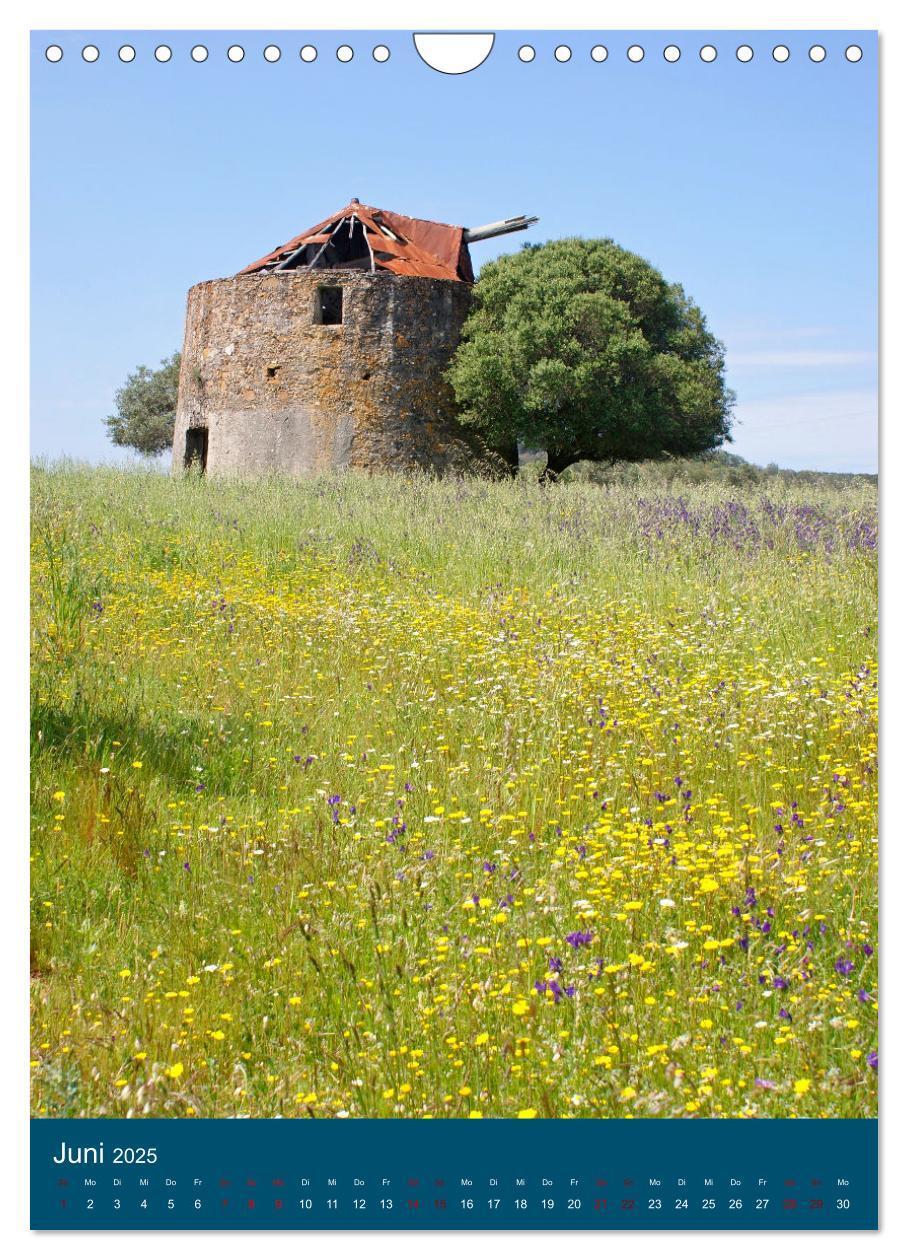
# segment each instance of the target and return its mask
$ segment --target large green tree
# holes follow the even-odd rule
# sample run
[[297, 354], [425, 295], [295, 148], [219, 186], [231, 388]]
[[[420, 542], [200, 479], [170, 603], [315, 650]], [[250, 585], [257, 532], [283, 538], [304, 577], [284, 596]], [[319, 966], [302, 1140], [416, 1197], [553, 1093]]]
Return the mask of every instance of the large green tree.
[[131, 448], [144, 455], [155, 455], [169, 449], [172, 443], [174, 430], [180, 361], [179, 352], [162, 361], [159, 368], [152, 370], [145, 366], [138, 366], [115, 395], [116, 414], [106, 417], [105, 422], [110, 437], [114, 444]]
[[479, 432], [487, 443], [514, 459], [517, 443], [548, 451], [549, 468], [556, 473], [577, 460], [631, 460], [696, 454], [716, 448], [729, 436], [732, 396], [724, 381], [724, 348], [708, 330], [703, 314], [678, 285], [669, 284], [651, 264], [607, 239], [570, 238], [528, 247], [483, 266], [474, 290], [475, 301], [448, 373], [466, 426]]

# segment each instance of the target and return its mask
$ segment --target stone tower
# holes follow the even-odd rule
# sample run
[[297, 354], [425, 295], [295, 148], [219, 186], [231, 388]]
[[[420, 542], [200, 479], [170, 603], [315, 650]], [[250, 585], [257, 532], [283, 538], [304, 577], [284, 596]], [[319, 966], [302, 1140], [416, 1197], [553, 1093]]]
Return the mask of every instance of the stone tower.
[[473, 277], [468, 241], [529, 226], [526, 217], [469, 230], [379, 210], [354, 202], [232, 277], [198, 284], [189, 291], [173, 450], [174, 472], [192, 466], [211, 473], [300, 473], [338, 468], [492, 472], [498, 460], [457, 424], [453, 392], [441, 377], [457, 344], [470, 302]]

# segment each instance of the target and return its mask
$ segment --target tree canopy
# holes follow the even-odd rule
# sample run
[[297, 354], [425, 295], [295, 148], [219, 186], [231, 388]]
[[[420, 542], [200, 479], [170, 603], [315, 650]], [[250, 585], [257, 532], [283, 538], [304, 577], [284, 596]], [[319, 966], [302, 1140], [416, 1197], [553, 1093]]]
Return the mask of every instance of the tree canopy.
[[704, 316], [679, 285], [669, 284], [651, 264], [607, 239], [570, 238], [532, 246], [484, 265], [474, 289], [475, 301], [447, 375], [461, 409], [460, 420], [496, 449], [514, 453], [517, 443], [548, 451], [550, 469], [557, 472], [578, 460], [636, 460], [664, 455], [691, 455], [717, 448], [729, 435], [733, 396], [724, 384], [724, 348], [708, 330]]
[[110, 437], [114, 444], [131, 448], [144, 455], [157, 455], [170, 448], [173, 440], [180, 364], [180, 354], [176, 353], [162, 361], [159, 368], [153, 370], [139, 365], [115, 394], [116, 414], [106, 417], [105, 422]]

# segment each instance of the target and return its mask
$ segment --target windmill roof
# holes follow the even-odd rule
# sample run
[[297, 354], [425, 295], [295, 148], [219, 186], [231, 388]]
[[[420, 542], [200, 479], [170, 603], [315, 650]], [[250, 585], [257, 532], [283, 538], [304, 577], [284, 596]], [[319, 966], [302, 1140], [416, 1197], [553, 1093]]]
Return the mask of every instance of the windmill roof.
[[244, 268], [238, 274], [262, 273], [282, 269], [281, 265], [299, 254], [293, 266], [342, 267], [344, 262], [332, 261], [328, 250], [333, 238], [342, 243], [341, 227], [348, 223], [350, 239], [357, 223], [362, 227], [367, 251], [369, 269], [390, 271], [396, 274], [462, 281], [471, 284], [474, 278], [468, 247], [464, 239], [465, 228], [412, 217], [366, 205], [354, 199], [345, 207]]

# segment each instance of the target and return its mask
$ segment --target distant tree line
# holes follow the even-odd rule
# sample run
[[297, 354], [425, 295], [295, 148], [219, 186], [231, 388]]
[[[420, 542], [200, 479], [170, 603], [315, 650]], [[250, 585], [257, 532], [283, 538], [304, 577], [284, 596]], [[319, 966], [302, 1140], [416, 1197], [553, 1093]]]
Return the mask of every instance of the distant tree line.
[[724, 487], [754, 487], [779, 481], [808, 487], [827, 488], [844, 487], [859, 480], [877, 485], [877, 474], [827, 472], [785, 469], [773, 463], [763, 466], [751, 463], [740, 456], [725, 450], [718, 450], [687, 458], [677, 458], [635, 462], [619, 461], [608, 463], [578, 462], [564, 474], [563, 479], [611, 485], [632, 485], [645, 482], [648, 488], [660, 483], [670, 490], [676, 483], [679, 489], [693, 485], [714, 485]]

